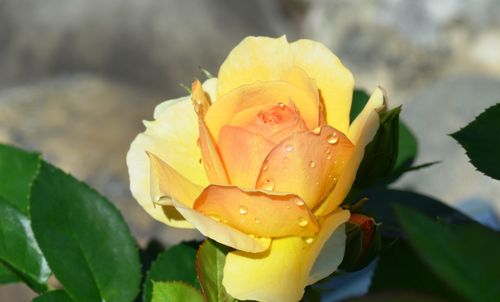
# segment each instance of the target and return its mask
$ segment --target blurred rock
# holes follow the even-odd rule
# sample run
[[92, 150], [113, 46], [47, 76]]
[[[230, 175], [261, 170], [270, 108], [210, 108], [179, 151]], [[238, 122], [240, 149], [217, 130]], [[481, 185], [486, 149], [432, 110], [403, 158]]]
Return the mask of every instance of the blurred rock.
[[476, 73], [500, 76], [500, 7], [496, 0], [446, 0], [442, 1], [380, 0], [370, 1], [348, 0], [334, 1], [309, 1], [310, 7], [304, 23], [304, 34], [325, 43], [333, 50], [354, 73], [358, 85], [370, 90], [379, 85], [385, 87], [391, 97], [392, 104], [400, 104], [407, 97], [421, 88], [444, 76], [466, 73]]
[[190, 83], [199, 73], [198, 67], [202, 66], [215, 73], [228, 52], [246, 35], [281, 35], [289, 30], [282, 11], [275, 1], [193, 0], [174, 1], [142, 0], [68, 0], [64, 1], [54, 0], [1, 0], [0, 6], [0, 86], [54, 74], [77, 72], [95, 72], [159, 90], [166, 95], [180, 83]]
[[141, 120], [152, 119], [153, 108], [161, 99], [143, 90], [119, 84], [101, 77], [85, 75], [76, 75], [44, 81], [38, 84], [17, 87], [6, 90], [0, 94], [0, 141], [14, 144], [20, 147], [39, 151], [43, 153], [44, 158], [74, 175], [79, 179], [87, 181], [116, 204], [125, 217], [138, 241], [142, 244], [154, 235], [169, 244], [198, 235], [190, 231], [176, 231], [152, 220], [133, 199], [129, 191], [128, 175], [124, 157], [133, 138], [144, 129]]
[[395, 185], [401, 188], [409, 188], [435, 197], [449, 204], [457, 205], [469, 199], [489, 201], [500, 218], [500, 181], [488, 177], [477, 171], [466, 156], [465, 151], [449, 134], [453, 133], [465, 126], [486, 109], [500, 101], [500, 80], [493, 78], [481, 76], [464, 76], [439, 81], [418, 92], [407, 102], [408, 104], [402, 112], [402, 117], [414, 131], [419, 141], [419, 163], [429, 162], [438, 160], [442, 162], [426, 169], [405, 174]]

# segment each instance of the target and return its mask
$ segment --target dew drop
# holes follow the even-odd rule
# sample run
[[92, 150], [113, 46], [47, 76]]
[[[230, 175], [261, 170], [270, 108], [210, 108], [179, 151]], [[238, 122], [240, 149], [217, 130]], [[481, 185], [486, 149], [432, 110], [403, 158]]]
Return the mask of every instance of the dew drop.
[[336, 144], [338, 141], [338, 136], [336, 132], [332, 133], [327, 139], [328, 143], [332, 144]]
[[330, 154], [331, 152], [330, 148], [326, 148], [325, 151], [326, 154]]
[[221, 220], [221, 219], [218, 215], [214, 214], [213, 215], [209, 215], [209, 217], [218, 222], [222, 221]]
[[303, 227], [307, 226], [308, 222], [308, 220], [307, 219], [303, 217], [299, 217], [298, 220], [298, 222], [299, 226]]
[[319, 135], [321, 132], [321, 127], [318, 127], [312, 130], [313, 135], [314, 134]]
[[288, 143], [285, 147], [285, 149], [287, 152], [291, 152], [293, 150], [293, 146], [289, 144]]
[[310, 161], [309, 165], [311, 169], [312, 168], [315, 168], [316, 167], [316, 163], [314, 161]]
[[279, 101], [278, 105], [280, 108], [284, 108], [285, 106], [285, 104], [280, 102]]
[[295, 198], [295, 204], [300, 207], [304, 206], [304, 204], [305, 204], [303, 200], [297, 198], [296, 200]]
[[267, 164], [263, 166], [263, 171], [267, 171], [269, 168], [269, 167]]
[[331, 154], [328, 154], [327, 157], [328, 161], [329, 160], [332, 158]]
[[261, 183], [260, 188], [266, 190], [273, 190], [274, 188], [274, 182], [270, 179], [266, 179]]
[[242, 215], [246, 215], [248, 212], [248, 208], [245, 206], [240, 206], [239, 209], [239, 213]]
[[256, 224], [260, 224], [261, 222], [261, 220], [260, 219], [256, 217], [255, 219], [254, 217], [254, 221]]
[[308, 244], [312, 244], [314, 241], [315, 240], [314, 237], [305, 237], [304, 240], [304, 242]]

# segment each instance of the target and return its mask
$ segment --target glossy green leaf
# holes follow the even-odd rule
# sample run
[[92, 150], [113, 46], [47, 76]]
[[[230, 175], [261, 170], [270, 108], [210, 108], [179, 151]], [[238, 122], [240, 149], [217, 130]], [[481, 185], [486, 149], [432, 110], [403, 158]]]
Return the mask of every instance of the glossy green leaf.
[[76, 180], [71, 176], [46, 163], [42, 163], [39, 175], [33, 186], [31, 198], [31, 213], [33, 230], [36, 238], [49, 264], [57, 278], [71, 297], [77, 301], [132, 301], [138, 293], [140, 280], [140, 268], [138, 250], [121, 215], [113, 205], [103, 197], [83, 183]]
[[181, 243], [166, 250], [153, 262], [145, 280], [143, 290], [143, 301], [147, 302], [151, 300], [153, 288], [153, 282], [164, 281], [182, 281], [194, 287], [199, 288], [197, 277], [195, 264], [196, 258], [196, 249], [190, 245]]
[[46, 282], [51, 272], [35, 239], [32, 232], [29, 218], [19, 211], [19, 210], [4, 199], [0, 197], [0, 259], [4, 265], [8, 266], [9, 270], [15, 274], [37, 292], [42, 292], [46, 290]]
[[353, 96], [351, 105], [350, 118], [350, 122], [352, 123], [362, 110], [368, 101], [369, 100], [369, 96], [364, 90], [356, 89], [355, 89], [353, 93]]
[[449, 301], [439, 298], [420, 293], [410, 292], [385, 292], [383, 293], [369, 294], [369, 295], [361, 297], [344, 300], [342, 302], [444, 302]]
[[465, 150], [471, 162], [478, 170], [491, 177], [500, 180], [500, 161], [499, 157], [500, 151], [500, 103], [499, 103], [487, 109], [482, 113], [473, 121], [465, 127], [450, 135], [461, 144]]
[[51, 291], [44, 294], [33, 299], [33, 302], [73, 302], [74, 300], [63, 290], [54, 290], [56, 291]]
[[365, 192], [361, 195], [369, 200], [363, 206], [363, 211], [374, 217], [377, 222], [381, 222], [382, 233], [388, 236], [400, 236], [401, 232], [401, 227], [399, 221], [394, 212], [394, 206], [398, 205], [409, 206], [416, 209], [445, 221], [456, 223], [464, 223], [471, 222], [471, 219], [460, 212], [435, 199], [415, 192], [387, 189], [374, 189]]
[[406, 242], [402, 240], [401, 239], [386, 247], [380, 255], [372, 279], [370, 287], [370, 292], [403, 291], [417, 292], [423, 294], [434, 295], [450, 301], [461, 301], [456, 294], [431, 271], [426, 264], [424, 264]]
[[32, 184], [39, 170], [41, 161], [39, 154], [24, 151], [11, 146], [0, 144], [0, 196], [4, 197], [6, 201], [13, 205], [20, 212], [25, 215], [29, 215], [29, 196]]
[[3, 284], [5, 284], [17, 282], [19, 281], [19, 278], [8, 268], [5, 265], [0, 262], [0, 285]]
[[196, 267], [203, 294], [208, 302], [227, 302], [238, 301], [231, 297], [225, 290], [222, 283], [223, 275], [223, 271], [226, 255], [230, 249], [222, 245], [211, 240], [208, 239], [203, 242], [198, 251], [197, 256]]
[[186, 284], [182, 282], [174, 281], [169, 282], [153, 282], [153, 296], [152, 301], [155, 302], [204, 302], [204, 298], [199, 291], [191, 286]]
[[397, 215], [412, 246], [422, 258], [442, 280], [469, 301], [488, 302], [498, 301], [500, 294], [498, 283], [500, 279], [500, 262], [497, 257], [500, 253], [500, 233], [494, 231], [476, 223], [472, 223], [465, 225], [452, 225], [441, 221], [440, 223], [434, 221], [419, 212], [402, 207], [397, 207]]

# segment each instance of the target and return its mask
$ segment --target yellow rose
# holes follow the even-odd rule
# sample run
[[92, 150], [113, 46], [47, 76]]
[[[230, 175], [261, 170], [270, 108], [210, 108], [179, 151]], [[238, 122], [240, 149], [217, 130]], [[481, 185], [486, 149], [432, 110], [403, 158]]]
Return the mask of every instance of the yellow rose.
[[351, 188], [366, 146], [376, 133], [379, 124], [378, 113], [384, 106], [382, 91], [377, 89], [355, 121], [349, 126], [349, 116], [354, 83], [352, 75], [328, 49], [318, 42], [303, 39], [289, 44], [285, 38], [248, 37], [233, 49], [219, 70], [218, 79], [209, 79], [202, 85], [198, 82], [193, 83], [192, 95], [160, 104], [155, 109], [153, 122], [145, 122], [146, 131], [138, 135], [131, 145], [127, 158], [132, 193], [145, 210], [156, 219], [174, 227], [195, 228], [206, 236], [235, 249], [227, 255], [224, 271], [223, 284], [230, 295], [241, 300], [276, 301], [298, 301], [303, 295], [305, 286], [312, 284], [334, 272], [343, 258], [345, 246], [345, 224], [351, 213], [338, 207]]

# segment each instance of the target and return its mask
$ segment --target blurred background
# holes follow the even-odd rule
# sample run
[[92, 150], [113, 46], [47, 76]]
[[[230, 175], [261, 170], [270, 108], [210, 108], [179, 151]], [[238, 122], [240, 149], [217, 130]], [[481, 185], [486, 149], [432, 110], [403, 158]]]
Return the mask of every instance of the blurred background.
[[[440, 164], [424, 170], [407, 174], [396, 183], [396, 187], [412, 189], [435, 197], [475, 215], [492, 215], [500, 212], [500, 183], [475, 171], [457, 143], [447, 135], [464, 126], [487, 107], [500, 101], [500, 7], [496, 0], [375, 0], [371, 1], [275, 0], [236, 1], [232, 0], [64, 0], [0, 0], [0, 142], [41, 151], [46, 159], [94, 186], [118, 206], [142, 246], [153, 236], [168, 244], [199, 236], [196, 232], [174, 230], [153, 221], [133, 199], [129, 192], [125, 155], [133, 138], [144, 129], [141, 120], [151, 119], [156, 103], [187, 94], [178, 83], [190, 84], [194, 77], [201, 77], [200, 66], [215, 74], [226, 55], [244, 37], [250, 35], [287, 36], [289, 40], [309, 38], [321, 41], [334, 51], [354, 74], [358, 87], [371, 91], [379, 84], [388, 91], [390, 106], [404, 105], [402, 116], [420, 140], [418, 163], [440, 160]], [[29, 301], [33, 295], [21, 285], [0, 286], [0, 301]]]

